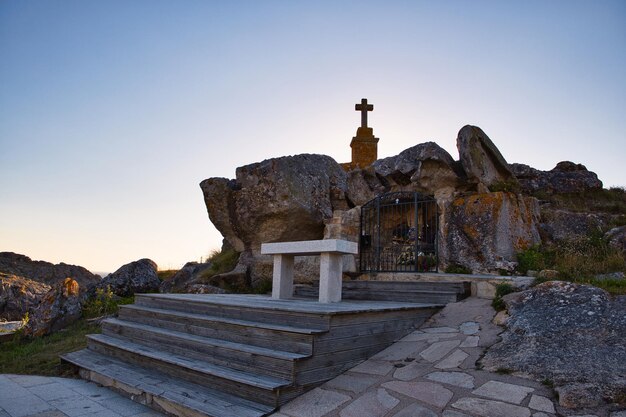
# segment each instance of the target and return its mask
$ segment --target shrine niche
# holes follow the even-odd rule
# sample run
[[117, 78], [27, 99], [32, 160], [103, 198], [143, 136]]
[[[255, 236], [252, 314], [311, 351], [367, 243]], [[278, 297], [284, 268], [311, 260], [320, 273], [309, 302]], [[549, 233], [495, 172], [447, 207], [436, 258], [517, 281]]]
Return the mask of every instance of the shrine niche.
[[437, 234], [438, 228], [438, 211], [436, 201], [431, 197], [414, 192], [395, 192], [381, 195], [362, 206], [361, 213], [360, 236], [359, 248], [361, 272], [438, 272]]

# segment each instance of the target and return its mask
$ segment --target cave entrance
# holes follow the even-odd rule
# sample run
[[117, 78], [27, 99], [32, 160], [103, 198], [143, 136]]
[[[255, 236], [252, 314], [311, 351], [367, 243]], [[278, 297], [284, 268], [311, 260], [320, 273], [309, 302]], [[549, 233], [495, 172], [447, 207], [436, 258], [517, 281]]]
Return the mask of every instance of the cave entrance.
[[438, 222], [438, 208], [434, 198], [415, 192], [396, 192], [381, 195], [362, 206], [361, 213], [359, 251], [361, 272], [438, 272], [438, 252], [437, 248]]

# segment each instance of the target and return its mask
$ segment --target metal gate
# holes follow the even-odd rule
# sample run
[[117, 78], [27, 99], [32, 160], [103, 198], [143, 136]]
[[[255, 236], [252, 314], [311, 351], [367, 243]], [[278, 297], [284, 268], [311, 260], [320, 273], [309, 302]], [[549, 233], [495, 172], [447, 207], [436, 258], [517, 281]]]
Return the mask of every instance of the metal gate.
[[359, 250], [360, 258], [360, 271], [365, 272], [415, 272], [438, 271], [438, 255], [437, 246], [438, 224], [438, 211], [436, 201], [431, 197], [414, 192], [395, 192], [381, 195], [362, 206], [361, 213]]

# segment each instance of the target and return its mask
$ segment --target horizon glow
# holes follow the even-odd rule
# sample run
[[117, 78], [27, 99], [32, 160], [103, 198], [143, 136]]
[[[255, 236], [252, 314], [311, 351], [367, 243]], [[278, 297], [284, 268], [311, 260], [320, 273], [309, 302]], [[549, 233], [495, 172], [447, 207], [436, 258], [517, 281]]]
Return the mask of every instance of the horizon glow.
[[147, 256], [163, 269], [178, 268], [188, 261], [196, 261], [221, 245], [221, 236], [209, 222], [199, 183], [207, 177], [234, 177], [236, 167], [275, 157], [305, 153], [328, 154], [340, 163], [350, 161], [350, 141], [361, 121], [353, 105], [365, 97], [375, 108], [367, 117], [379, 141], [379, 158], [387, 157], [422, 142], [435, 141], [457, 159], [456, 134], [466, 124], [480, 126], [508, 160], [548, 171], [561, 161], [572, 160], [597, 173], [605, 187], [626, 185], [626, 3], [622, 1], [437, 2], [417, 1], [304, 2], [107, 1], [0, 2], [0, 251], [16, 251], [37, 260], [77, 264], [94, 271], [112, 272], [124, 264]]

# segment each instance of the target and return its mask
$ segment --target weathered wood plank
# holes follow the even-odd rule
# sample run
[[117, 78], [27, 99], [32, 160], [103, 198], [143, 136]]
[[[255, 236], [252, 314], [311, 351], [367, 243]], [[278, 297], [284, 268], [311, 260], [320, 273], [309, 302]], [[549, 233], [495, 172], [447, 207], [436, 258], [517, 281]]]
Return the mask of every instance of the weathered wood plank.
[[[66, 355], [64, 359], [75, 365], [99, 374], [100, 378], [95, 379], [100, 382], [105, 382], [108, 378], [111, 387], [129, 397], [137, 397], [137, 389], [152, 396], [167, 398], [173, 402], [193, 409], [199, 416], [250, 417], [260, 417], [273, 411], [273, 407], [268, 406], [181, 380], [173, 379], [169, 376], [154, 370], [136, 366], [109, 358], [88, 350], [84, 350]], [[146, 405], [153, 407], [159, 411], [164, 411], [151, 401], [145, 401]], [[124, 385], [131, 388], [126, 390], [120, 389]], [[106, 366], [101, 366], [102, 360], [106, 360]], [[144, 395], [145, 400], [150, 398]]]
[[119, 314], [120, 319], [141, 323], [161, 328], [221, 339], [258, 346], [299, 353], [307, 354], [311, 353], [313, 334], [320, 333], [320, 330], [284, 326], [274, 326], [264, 327], [263, 324], [249, 321], [216, 318], [197, 314], [173, 312], [165, 310], [137, 307], [121, 306]]

